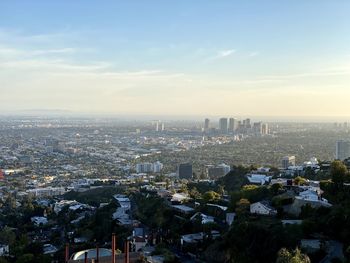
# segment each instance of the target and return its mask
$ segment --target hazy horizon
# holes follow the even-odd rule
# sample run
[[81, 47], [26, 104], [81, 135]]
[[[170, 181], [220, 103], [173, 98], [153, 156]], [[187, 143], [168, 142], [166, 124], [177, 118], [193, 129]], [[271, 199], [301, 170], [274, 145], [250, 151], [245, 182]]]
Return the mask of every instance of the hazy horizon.
[[259, 116], [288, 118], [327, 120], [335, 117], [345, 121], [350, 114], [350, 62], [350, 17], [348, 13], [350, 2], [342, 1], [312, 1], [240, 1], [202, 1], [201, 5], [187, 1], [177, 1], [173, 3], [159, 1], [135, 2], [123, 2], [107, 1], [102, 2], [70, 1], [1, 1], [0, 6], [0, 110], [3, 114], [17, 112], [26, 109], [65, 110], [80, 114], [143, 116], [206, 116]]
[[119, 114], [115, 112], [93, 113], [95, 112], [81, 112], [66, 110], [55, 109], [51, 110], [45, 109], [23, 109], [25, 110], [5, 111], [0, 112], [0, 117], [9, 117], [13, 116], [18, 117], [33, 117], [52, 118], [56, 117], [69, 118], [94, 118], [109, 119], [107, 118], [116, 119], [138, 121], [150, 121], [154, 120], [173, 121], [193, 121], [202, 122], [205, 118], [209, 118], [212, 123], [218, 122], [219, 118], [235, 118], [238, 120], [242, 120], [248, 118], [252, 119], [252, 121], [275, 122], [280, 122], [323, 123], [346, 122], [350, 122], [350, 116], [277, 116], [249, 115], [234, 115], [236, 114], [221, 115], [202, 114], [196, 115], [181, 115], [171, 114], [167, 115], [157, 114]]

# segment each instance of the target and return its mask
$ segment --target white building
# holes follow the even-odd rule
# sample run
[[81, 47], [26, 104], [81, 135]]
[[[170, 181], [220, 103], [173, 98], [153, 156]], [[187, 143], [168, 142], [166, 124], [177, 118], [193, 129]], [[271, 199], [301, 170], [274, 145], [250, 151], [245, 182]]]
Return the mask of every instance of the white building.
[[139, 173], [146, 173], [153, 172], [153, 164], [151, 163], [140, 163], [136, 164], [136, 172]]
[[295, 156], [285, 156], [284, 158], [283, 156], [282, 162], [282, 166], [284, 169], [288, 169], [288, 167], [293, 166], [295, 166], [296, 162], [296, 160]]
[[57, 215], [64, 207], [68, 206], [72, 206], [80, 203], [74, 200], [62, 200], [60, 201], [55, 203], [54, 207], [54, 211]]
[[31, 218], [31, 222], [32, 222], [37, 226], [39, 226], [44, 225], [48, 223], [48, 221], [46, 217], [42, 217], [36, 216]]
[[348, 140], [340, 140], [336, 142], [336, 159], [342, 161], [350, 157], [350, 141]]
[[197, 218], [200, 219], [201, 223], [204, 224], [210, 223], [214, 223], [215, 221], [214, 217], [207, 215], [206, 215], [202, 213], [198, 212], [194, 214], [190, 219], [192, 221], [196, 220]]
[[263, 185], [270, 182], [272, 178], [272, 176], [268, 176], [263, 174], [251, 174], [246, 176], [248, 177], [247, 178], [251, 184], [256, 184]]
[[154, 163], [140, 163], [136, 164], [136, 172], [139, 173], [158, 173], [162, 170], [163, 166], [164, 165], [160, 162], [158, 161]]
[[266, 215], [275, 215], [277, 214], [277, 210], [270, 206], [265, 202], [257, 202], [250, 205], [250, 212], [251, 214]]
[[119, 203], [120, 207], [124, 209], [126, 211], [131, 209], [131, 204], [130, 199], [125, 195], [117, 194], [113, 196], [115, 200]]
[[64, 187], [47, 187], [45, 188], [38, 188], [27, 190], [27, 193], [33, 195], [38, 198], [45, 197], [49, 197], [63, 195], [66, 191]]
[[160, 162], [158, 161], [154, 163], [153, 166], [153, 172], [156, 173], [160, 173], [163, 168], [163, 164]]

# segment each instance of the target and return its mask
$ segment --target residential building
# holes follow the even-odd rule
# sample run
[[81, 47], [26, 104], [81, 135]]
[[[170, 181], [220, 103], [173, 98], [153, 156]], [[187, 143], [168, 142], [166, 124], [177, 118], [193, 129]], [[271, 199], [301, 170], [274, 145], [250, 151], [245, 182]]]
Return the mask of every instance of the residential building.
[[342, 160], [342, 161], [350, 157], [350, 141], [348, 140], [340, 140], [336, 142], [336, 159], [338, 160]]
[[136, 164], [136, 173], [158, 173], [162, 170], [163, 166], [164, 165], [160, 162], [158, 161], [154, 163], [140, 163]]
[[151, 163], [140, 163], [136, 164], [136, 172], [139, 173], [148, 173], [153, 172], [153, 164]]
[[200, 220], [201, 222], [201, 224], [213, 223], [215, 222], [215, 218], [211, 216], [203, 214], [204, 213], [198, 212], [194, 214], [190, 219], [191, 221]]
[[272, 176], [268, 176], [264, 174], [249, 174], [248, 173], [247, 178], [249, 181], [249, 183], [254, 184], [262, 185], [266, 184], [270, 182], [272, 178]]
[[282, 166], [284, 169], [288, 169], [288, 167], [293, 166], [295, 166], [296, 162], [296, 160], [295, 156], [285, 156], [284, 158], [283, 156], [282, 162]]
[[267, 202], [261, 201], [262, 202], [257, 202], [250, 205], [250, 212], [251, 214], [268, 215], [275, 215], [277, 214], [277, 210], [269, 205]]
[[156, 173], [160, 173], [163, 168], [163, 164], [161, 162], [157, 161], [158, 162], [153, 163], [153, 172]]
[[31, 219], [31, 223], [32, 222], [37, 226], [39, 226], [44, 225], [48, 223], [48, 221], [46, 217], [34, 216], [36, 217], [32, 217]]

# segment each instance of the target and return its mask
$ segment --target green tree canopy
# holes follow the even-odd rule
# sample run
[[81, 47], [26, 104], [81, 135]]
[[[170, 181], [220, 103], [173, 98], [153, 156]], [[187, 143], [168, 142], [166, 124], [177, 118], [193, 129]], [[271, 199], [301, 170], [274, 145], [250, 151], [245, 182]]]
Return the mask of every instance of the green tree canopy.
[[343, 162], [336, 160], [338, 161], [334, 161], [331, 165], [331, 177], [333, 182], [337, 185], [341, 185], [346, 181], [348, 177], [348, 173], [347, 168], [344, 164]]
[[289, 249], [283, 248], [278, 252], [278, 256], [276, 262], [277, 263], [311, 263], [311, 261], [307, 255], [301, 253], [301, 252], [298, 248], [292, 251], [287, 250]]

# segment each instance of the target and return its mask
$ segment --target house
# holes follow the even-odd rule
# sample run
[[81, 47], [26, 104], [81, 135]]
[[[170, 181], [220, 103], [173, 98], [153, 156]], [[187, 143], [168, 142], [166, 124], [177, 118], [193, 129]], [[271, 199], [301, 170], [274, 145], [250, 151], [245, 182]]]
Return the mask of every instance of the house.
[[281, 220], [283, 225], [301, 225], [303, 221], [304, 220], [295, 220], [291, 219], [287, 219], [285, 220]]
[[51, 244], [44, 244], [43, 247], [43, 254], [47, 254], [51, 255], [57, 252], [58, 250], [58, 248]]
[[121, 207], [126, 211], [131, 209], [131, 204], [130, 199], [125, 195], [117, 194], [113, 196], [115, 200], [119, 203], [120, 207]]
[[321, 240], [317, 239], [302, 239], [300, 242], [300, 247], [306, 251], [310, 253], [316, 252], [317, 251], [321, 249], [322, 245], [322, 244]]
[[9, 255], [9, 245], [1, 244], [0, 245], [0, 256], [5, 256]]
[[55, 203], [54, 206], [54, 211], [57, 215], [60, 211], [62, 211], [63, 208], [67, 206], [78, 204], [78, 202], [74, 200], [62, 200], [60, 201]]
[[226, 222], [229, 226], [232, 225], [232, 224], [234, 221], [236, 214], [237, 213], [226, 213]]
[[[181, 245], [184, 245], [185, 243], [190, 244], [194, 244], [204, 240], [205, 239], [207, 234], [206, 234], [202, 232], [198, 232], [200, 233], [196, 233], [184, 235], [181, 236]], [[213, 230], [211, 231], [211, 235], [215, 240], [215, 238], [220, 237], [220, 235], [219, 231]]]
[[249, 182], [249, 183], [254, 184], [262, 185], [266, 184], [270, 182], [272, 178], [272, 176], [268, 176], [263, 174], [249, 174], [248, 176], [247, 174], [247, 178]]
[[322, 206], [326, 207], [330, 207], [332, 206], [328, 201], [327, 199], [321, 197], [321, 189], [320, 191], [319, 187], [303, 187], [305, 188], [299, 187], [304, 191], [299, 192], [298, 196], [295, 197], [296, 200], [294, 201], [305, 204], [309, 204], [313, 207], [318, 207]]
[[194, 214], [190, 219], [192, 221], [196, 221], [194, 220], [198, 219], [200, 220], [202, 224], [212, 223], [216, 221], [215, 220], [214, 217], [203, 214], [203, 213], [198, 212]]
[[48, 223], [48, 221], [46, 217], [42, 217], [36, 216], [31, 218], [31, 222], [33, 222], [36, 226], [40, 226], [44, 225]]
[[269, 205], [268, 203], [264, 201], [259, 201], [261, 202], [257, 202], [250, 205], [250, 212], [251, 214], [266, 215], [275, 215], [277, 214], [277, 210]]
[[188, 206], [184, 205], [172, 205], [172, 208], [184, 214], [189, 214], [193, 212], [194, 210], [194, 209]]
[[188, 197], [190, 196], [180, 193], [176, 193], [172, 195], [171, 200], [172, 204], [173, 202], [176, 203], [182, 203], [190, 198]]

